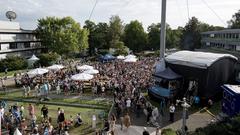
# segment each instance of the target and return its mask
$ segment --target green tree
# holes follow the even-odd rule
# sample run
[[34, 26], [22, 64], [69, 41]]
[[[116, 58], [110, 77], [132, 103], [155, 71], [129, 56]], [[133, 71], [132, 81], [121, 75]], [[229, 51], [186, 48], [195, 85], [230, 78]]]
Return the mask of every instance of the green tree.
[[36, 30], [38, 37], [42, 41], [42, 45], [47, 47], [49, 51], [52, 51], [62, 55], [62, 54], [69, 55], [74, 54], [72, 53], [77, 53], [88, 47], [88, 42], [82, 40], [87, 40], [86, 36], [88, 35], [88, 32], [80, 27], [80, 24], [76, 22], [70, 17], [59, 18], [55, 17], [47, 17], [38, 20], [38, 26]]
[[97, 48], [109, 49], [110, 47], [108, 34], [109, 30], [109, 27], [107, 23], [101, 23], [101, 22], [97, 24], [95, 29], [94, 32], [93, 36], [95, 45], [93, 46]]
[[152, 25], [148, 26], [147, 30], [148, 32], [148, 40], [149, 44], [147, 48], [147, 49], [152, 50], [159, 50], [160, 48], [160, 23], [156, 24], [152, 23], [154, 24], [150, 24]]
[[[154, 24], [155, 23], [151, 24], [148, 28], [148, 43], [149, 41], [148, 49], [157, 50], [161, 49], [160, 48], [160, 25], [161, 27], [160, 23]], [[179, 48], [180, 44], [180, 39], [182, 32], [180, 29], [171, 29], [169, 25], [167, 23], [166, 28], [166, 48], [177, 48], [175, 47]]]
[[181, 39], [182, 49], [193, 50], [196, 48], [200, 48], [201, 44], [201, 38], [199, 26], [200, 26], [200, 22], [196, 17], [192, 17], [189, 21], [185, 26], [183, 30], [183, 35], [182, 33]]
[[240, 27], [240, 10], [237, 11], [239, 12], [237, 12], [233, 15], [231, 20], [229, 21], [228, 22], [230, 28], [233, 29], [239, 29]]
[[94, 37], [94, 33], [96, 26], [97, 25], [93, 22], [89, 20], [86, 20], [84, 25], [83, 28], [87, 29], [89, 32], [88, 38], [89, 48], [89, 54], [92, 55], [94, 53], [95, 47], [96, 46], [94, 40], [95, 42]]
[[146, 48], [147, 42], [147, 34], [145, 32], [143, 27], [141, 23], [136, 20], [135, 21], [131, 21], [130, 23], [125, 26], [124, 33], [124, 42], [127, 47], [136, 52], [142, 51]]
[[115, 55], [126, 55], [129, 53], [127, 52], [128, 48], [124, 45], [124, 42], [120, 41], [118, 42], [116, 42], [115, 46], [114, 44], [115, 51]]
[[109, 39], [110, 47], [114, 46], [115, 44], [119, 42], [123, 32], [123, 27], [124, 29], [123, 23], [119, 16], [115, 15], [117, 16], [113, 16], [110, 18], [109, 27], [108, 35]]

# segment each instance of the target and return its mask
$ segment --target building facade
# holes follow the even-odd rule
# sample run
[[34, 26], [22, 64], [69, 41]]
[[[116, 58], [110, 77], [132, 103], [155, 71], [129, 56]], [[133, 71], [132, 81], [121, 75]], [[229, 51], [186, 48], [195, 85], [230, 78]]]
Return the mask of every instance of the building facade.
[[213, 47], [220, 48], [232, 51], [240, 51], [240, 29], [224, 29], [226, 30], [213, 31], [209, 31], [201, 33], [202, 40], [201, 40], [203, 47]]
[[11, 55], [18, 56], [22, 56], [27, 58], [33, 55], [34, 54], [40, 54], [43, 48], [41, 45], [41, 41], [36, 38], [36, 35], [33, 30], [24, 30], [20, 28], [20, 24], [18, 22], [0, 21], [0, 59], [3, 59], [7, 57], [8, 56], [13, 56]]

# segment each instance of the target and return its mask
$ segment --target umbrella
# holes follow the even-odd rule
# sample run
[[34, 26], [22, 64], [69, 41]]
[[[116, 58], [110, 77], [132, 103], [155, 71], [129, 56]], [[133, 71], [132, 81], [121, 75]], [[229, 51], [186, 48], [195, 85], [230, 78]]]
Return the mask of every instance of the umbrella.
[[34, 69], [28, 72], [29, 75], [40, 75], [44, 74], [48, 72], [48, 70], [43, 68], [36, 68], [38, 69]]
[[83, 73], [79, 73], [81, 74], [76, 74], [71, 77], [72, 80], [81, 81], [87, 81], [92, 79], [93, 77], [94, 76], [89, 74]]
[[84, 73], [92, 75], [100, 73], [98, 72], [100, 71], [93, 69], [89, 69], [91, 70], [87, 70], [82, 73]]
[[53, 70], [60, 70], [65, 67], [61, 65], [55, 65], [57, 64], [47, 67], [48, 69]]
[[93, 66], [85, 65], [81, 66], [78, 66], [77, 69], [80, 70], [88, 70], [93, 69]]
[[117, 59], [123, 60], [124, 58], [125, 60], [125, 56], [120, 55], [116, 57], [118, 58]]
[[137, 60], [137, 58], [128, 58], [123, 61], [125, 62], [136, 62]]
[[132, 58], [136, 58], [136, 56], [131, 54], [129, 56], [128, 54], [125, 58], [127, 59]]

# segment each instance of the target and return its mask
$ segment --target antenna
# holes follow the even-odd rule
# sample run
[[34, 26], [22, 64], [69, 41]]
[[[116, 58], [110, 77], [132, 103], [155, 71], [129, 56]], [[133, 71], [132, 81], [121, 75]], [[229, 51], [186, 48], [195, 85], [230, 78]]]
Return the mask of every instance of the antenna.
[[15, 20], [13, 19], [16, 19], [17, 15], [14, 11], [7, 11], [6, 13], [6, 17], [10, 20], [9, 21]]

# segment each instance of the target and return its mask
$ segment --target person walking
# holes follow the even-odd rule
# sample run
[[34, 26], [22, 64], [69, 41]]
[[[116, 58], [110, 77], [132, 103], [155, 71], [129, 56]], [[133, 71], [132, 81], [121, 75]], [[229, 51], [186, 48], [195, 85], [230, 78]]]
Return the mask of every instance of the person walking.
[[131, 123], [130, 117], [128, 113], [126, 113], [126, 115], [124, 117], [124, 121], [123, 121], [126, 128], [128, 129], [130, 127]]
[[150, 135], [150, 133], [148, 132], [146, 127], [144, 127], [144, 131], [143, 131], [142, 135]]
[[170, 108], [169, 106], [170, 119], [169, 121], [174, 122], [174, 118], [175, 108], [174, 104], [171, 104]]

